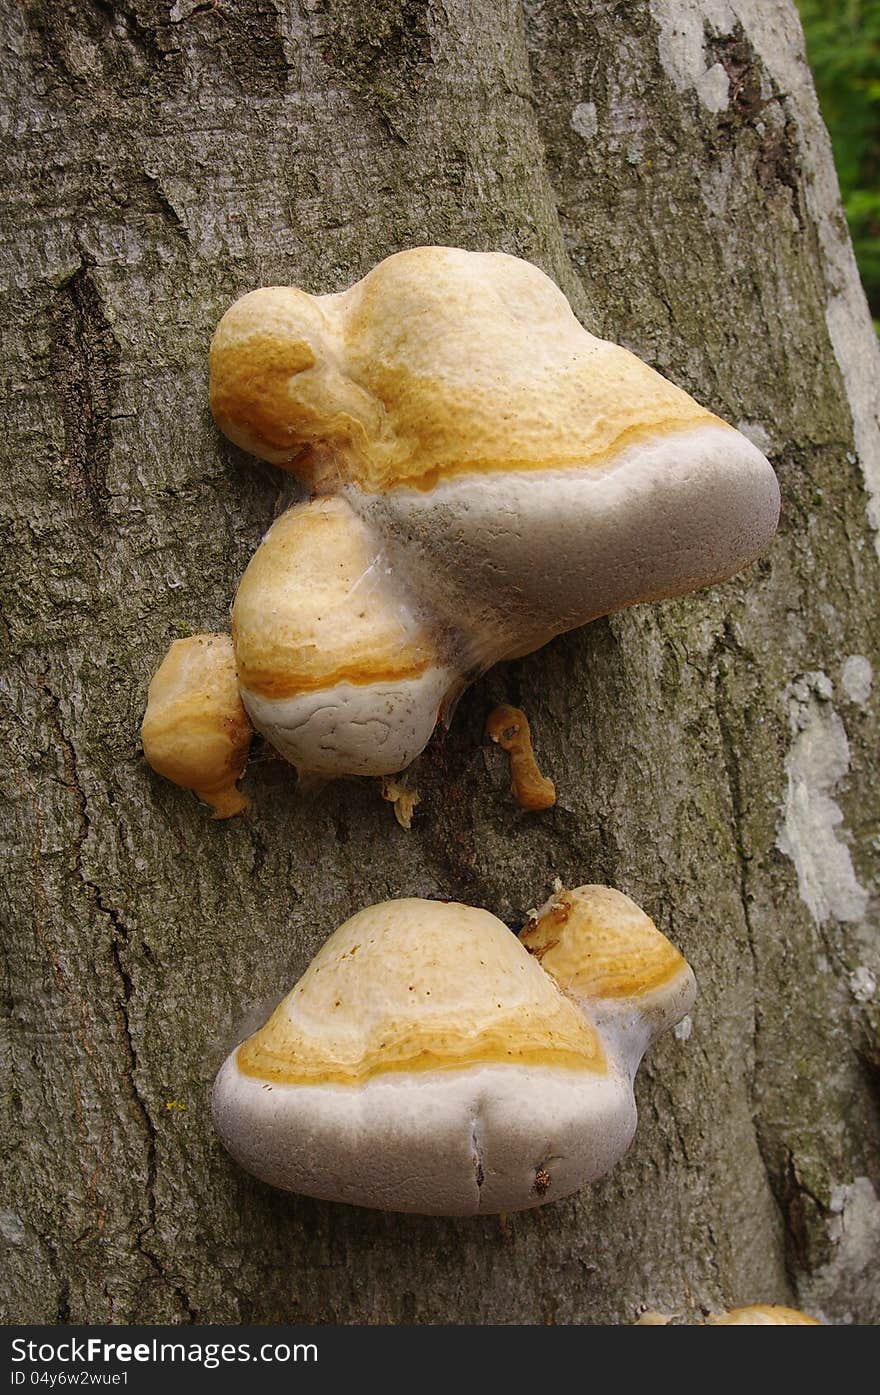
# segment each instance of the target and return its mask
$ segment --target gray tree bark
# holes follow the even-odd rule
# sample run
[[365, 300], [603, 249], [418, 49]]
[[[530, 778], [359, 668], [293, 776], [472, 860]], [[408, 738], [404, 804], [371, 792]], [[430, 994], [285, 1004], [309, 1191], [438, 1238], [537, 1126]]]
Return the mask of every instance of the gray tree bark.
[[[835, 1321], [880, 1318], [880, 1171], [877, 905], [880, 843], [877, 665], [880, 490], [876, 345], [856, 274], [793, 5], [786, 0], [284, 0], [7, 2], [2, 60], [4, 87], [6, 454], [3, 549], [8, 655], [4, 717], [5, 892], [3, 1284], [8, 1322], [628, 1322], [643, 1305], [688, 1314], [743, 1301], [794, 1302]], [[537, 262], [559, 282], [588, 328], [629, 346], [760, 443], [778, 468], [785, 504], [779, 537], [766, 559], [723, 588], [597, 623], [487, 677], [463, 698], [450, 734], [436, 738], [417, 771], [422, 803], [407, 835], [369, 782], [344, 782], [298, 797], [291, 770], [263, 750], [245, 776], [252, 815], [216, 824], [194, 798], [151, 775], [137, 741], [148, 680], [170, 640], [186, 632], [225, 627], [237, 579], [280, 503], [284, 478], [220, 440], [206, 408], [206, 350], [216, 320], [235, 296], [265, 283], [338, 291], [388, 253], [427, 241], [509, 251]], [[487, 906], [514, 924], [556, 878], [614, 883], [641, 902], [693, 963], [701, 991], [692, 1023], [657, 1048], [639, 1079], [640, 1130], [630, 1154], [609, 1178], [572, 1200], [506, 1219], [452, 1220], [396, 1217], [276, 1194], [236, 1170], [211, 1132], [207, 1091], [224, 1053], [288, 988], [332, 928], [361, 905], [395, 895], [445, 895]], [[546, 815], [523, 815], [511, 804], [503, 758], [482, 736], [489, 704], [505, 698], [524, 706], [560, 802]]]

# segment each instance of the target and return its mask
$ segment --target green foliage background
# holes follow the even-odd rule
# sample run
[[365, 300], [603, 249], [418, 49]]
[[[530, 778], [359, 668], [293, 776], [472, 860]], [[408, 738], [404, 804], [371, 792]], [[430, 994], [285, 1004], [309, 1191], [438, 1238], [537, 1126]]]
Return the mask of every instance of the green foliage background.
[[842, 195], [861, 275], [875, 321], [880, 317], [880, 105], [880, 0], [798, 0], [810, 64], [813, 70], [823, 115], [830, 131]]

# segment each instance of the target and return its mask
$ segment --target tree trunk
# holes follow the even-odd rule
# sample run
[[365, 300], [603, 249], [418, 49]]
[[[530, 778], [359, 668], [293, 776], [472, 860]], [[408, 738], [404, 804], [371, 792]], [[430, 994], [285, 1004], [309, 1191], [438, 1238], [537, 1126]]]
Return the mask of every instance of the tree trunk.
[[[876, 412], [876, 345], [855, 270], [793, 4], [727, 0], [235, 0], [7, 4], [2, 62], [10, 102], [5, 145], [9, 477], [4, 496], [9, 705], [4, 716], [9, 879], [4, 1020], [12, 1068], [3, 1092], [7, 1322], [631, 1322], [642, 1304], [682, 1314], [745, 1301], [794, 1302], [834, 1321], [880, 1318], [877, 939], [880, 794], [876, 697], [880, 453]], [[418, 765], [419, 806], [411, 834], [398, 827], [373, 782], [340, 782], [297, 795], [292, 771], [263, 748], [247, 770], [252, 814], [224, 823], [147, 768], [137, 739], [148, 680], [172, 638], [226, 626], [237, 580], [284, 496], [286, 478], [222, 442], [207, 412], [206, 352], [215, 322], [239, 293], [272, 282], [339, 291], [389, 253], [426, 241], [513, 252], [545, 268], [592, 331], [624, 343], [759, 443], [777, 467], [784, 501], [781, 531], [767, 558], [724, 587], [601, 621], [481, 680]], [[701, 990], [693, 1019], [658, 1047], [639, 1078], [640, 1129], [629, 1155], [608, 1178], [574, 1199], [517, 1216], [459, 1221], [391, 1216], [271, 1192], [236, 1169], [212, 1133], [207, 1092], [223, 1055], [290, 986], [329, 932], [356, 908], [393, 895], [443, 895], [486, 906], [516, 925], [556, 878], [608, 882], [635, 896], [692, 962]], [[488, 707], [499, 699], [523, 705], [560, 802], [546, 814], [522, 814], [510, 801], [504, 757], [482, 735]]]

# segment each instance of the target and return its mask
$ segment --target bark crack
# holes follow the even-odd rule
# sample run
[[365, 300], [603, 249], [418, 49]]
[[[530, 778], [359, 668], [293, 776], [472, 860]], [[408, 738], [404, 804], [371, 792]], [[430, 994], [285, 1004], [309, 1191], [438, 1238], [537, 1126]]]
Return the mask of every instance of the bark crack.
[[99, 292], [87, 267], [82, 265], [57, 293], [51, 314], [53, 328], [50, 351], [50, 374], [61, 408], [65, 437], [66, 462], [69, 470], [72, 491], [77, 502], [86, 504], [95, 520], [105, 522], [108, 498], [107, 479], [112, 447], [112, 411], [119, 385], [121, 349], [103, 309]]
[[[723, 671], [717, 662], [712, 664], [713, 701], [721, 742], [722, 755], [727, 781], [732, 814], [733, 845], [737, 864], [738, 891], [743, 913], [743, 919], [753, 972], [752, 1070], [749, 1082], [749, 1095], [755, 1142], [771, 1195], [781, 1218], [787, 1252], [794, 1241], [788, 1213], [781, 1196], [779, 1182], [773, 1168], [770, 1154], [762, 1134], [757, 1103], [761, 1011], [759, 986], [762, 981], [755, 930], [752, 918], [749, 885], [749, 869], [750, 855], [746, 847], [745, 826], [745, 803], [735, 737], [727, 716]], [[729, 620], [725, 620], [723, 635], [717, 649], [743, 654], [742, 648], [735, 637]]]
[[177, 236], [188, 246], [190, 240], [190, 232], [187, 224], [172, 202], [165, 190], [159, 176], [144, 170], [142, 176], [146, 188], [158, 214]]
[[71, 1316], [71, 1289], [69, 1280], [61, 1267], [59, 1247], [53, 1242], [47, 1234], [41, 1237], [44, 1244], [49, 1267], [58, 1286], [58, 1291], [56, 1303], [55, 1324], [60, 1325], [69, 1323]]
[[166, 1271], [161, 1258], [148, 1242], [148, 1237], [155, 1233], [157, 1222], [157, 1202], [156, 1198], [158, 1133], [146, 1100], [136, 1083], [140, 1065], [131, 1024], [130, 1005], [134, 995], [134, 982], [125, 964], [124, 951], [131, 943], [131, 933], [119, 909], [107, 900], [100, 885], [87, 875], [84, 863], [84, 852], [92, 827], [87, 795], [79, 773], [79, 761], [75, 746], [63, 726], [60, 699], [44, 679], [42, 687], [49, 701], [53, 724], [62, 753], [66, 784], [73, 794], [79, 818], [74, 843], [74, 870], [94, 907], [110, 924], [110, 959], [120, 987], [115, 1003], [126, 1067], [125, 1075], [129, 1096], [144, 1137], [146, 1162], [146, 1220], [133, 1235], [135, 1248], [176, 1297], [187, 1322], [197, 1323], [197, 1315], [182, 1287]]

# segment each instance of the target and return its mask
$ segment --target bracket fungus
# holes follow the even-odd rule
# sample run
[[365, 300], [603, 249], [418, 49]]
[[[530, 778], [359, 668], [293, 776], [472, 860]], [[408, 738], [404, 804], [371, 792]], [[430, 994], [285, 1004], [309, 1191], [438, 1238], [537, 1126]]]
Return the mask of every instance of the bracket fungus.
[[711, 1314], [707, 1319], [707, 1325], [821, 1325], [817, 1320], [798, 1310], [778, 1305], [754, 1305], [728, 1310], [720, 1314]]
[[232, 643], [228, 634], [204, 634], [174, 641], [151, 682], [141, 735], [145, 758], [156, 771], [178, 785], [194, 790], [215, 812], [216, 818], [227, 818], [245, 810], [249, 803], [236, 787], [245, 767], [253, 731], [239, 694]]
[[607, 887], [588, 886], [554, 895], [519, 939], [492, 913], [461, 904], [415, 899], [392, 900], [360, 911], [334, 932], [266, 1024], [228, 1056], [213, 1087], [213, 1115], [221, 1140], [240, 1164], [261, 1179], [285, 1190], [386, 1210], [431, 1214], [486, 1214], [529, 1208], [564, 1197], [607, 1172], [627, 1150], [637, 1126], [632, 1080], [649, 1043], [689, 1011], [696, 993], [693, 973], [681, 955], [628, 897]]
[[254, 724], [299, 771], [327, 776], [396, 774], [412, 762], [465, 687], [490, 665], [530, 653], [561, 633], [628, 605], [680, 595], [729, 577], [762, 553], [776, 531], [779, 490], [771, 465], [752, 443], [622, 347], [596, 338], [580, 325], [560, 289], [535, 266], [509, 255], [427, 246], [392, 255], [343, 293], [314, 296], [294, 287], [270, 287], [246, 294], [225, 312], [210, 349], [210, 401], [217, 424], [238, 446], [292, 472], [309, 496], [278, 519], [251, 560], [235, 598], [232, 624], [240, 694]]
[[[778, 1305], [754, 1305], [728, 1310], [719, 1314], [709, 1314], [704, 1322], [695, 1325], [821, 1325], [817, 1320], [798, 1310]], [[676, 1320], [675, 1315], [648, 1310], [641, 1314], [634, 1325], [680, 1325]]]

